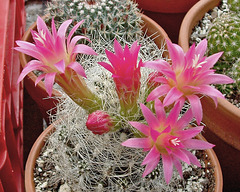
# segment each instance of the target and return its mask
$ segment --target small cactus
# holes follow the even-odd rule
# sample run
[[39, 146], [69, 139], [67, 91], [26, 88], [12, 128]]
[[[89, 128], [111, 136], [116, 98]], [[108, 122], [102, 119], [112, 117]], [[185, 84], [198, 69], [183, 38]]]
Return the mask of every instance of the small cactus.
[[98, 38], [100, 36], [107, 40], [112, 40], [116, 34], [121, 37], [121, 36], [125, 36], [125, 39], [129, 39], [134, 38], [141, 34], [141, 18], [139, 14], [137, 14], [138, 11], [137, 4], [132, 1], [128, 0], [54, 0], [47, 5], [46, 13], [50, 15], [49, 20], [51, 17], [55, 17], [55, 20], [60, 24], [67, 19], [72, 19], [77, 22], [84, 19], [85, 21], [80, 29], [75, 34], [82, 34], [86, 35], [90, 38]]
[[228, 5], [230, 10], [232, 11], [239, 12], [240, 10], [240, 1], [238, 0], [228, 0]]
[[228, 62], [231, 68], [231, 63], [235, 62], [240, 56], [240, 32], [239, 28], [240, 24], [240, 18], [237, 14], [231, 13], [226, 13], [219, 17], [214, 20], [212, 25], [207, 35], [208, 42], [209, 54], [213, 54], [221, 51], [225, 51], [222, 57], [223, 60]]

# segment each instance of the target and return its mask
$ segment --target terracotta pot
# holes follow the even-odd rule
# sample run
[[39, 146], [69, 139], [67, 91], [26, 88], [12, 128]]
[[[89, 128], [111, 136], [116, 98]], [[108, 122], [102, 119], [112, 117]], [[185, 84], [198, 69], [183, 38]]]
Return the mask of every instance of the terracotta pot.
[[[224, 190], [233, 192], [234, 191], [240, 191], [240, 185], [239, 181], [240, 175], [240, 115], [240, 109], [239, 109], [225, 99], [218, 99], [218, 107], [216, 108], [214, 102], [209, 98], [206, 97], [201, 100], [203, 108], [203, 122], [207, 125], [203, 134], [209, 142], [213, 143], [217, 146], [214, 149], [223, 168], [224, 182]], [[179, 44], [185, 52], [189, 49], [189, 40], [193, 29], [196, 24], [202, 19], [206, 12], [212, 9], [220, 3], [220, 0], [201, 0], [190, 9], [184, 18], [180, 28], [179, 39]]]
[[[42, 113], [44, 118], [48, 121], [48, 118], [47, 111], [53, 109], [56, 105], [58, 101], [54, 98], [61, 95], [56, 89], [53, 89], [52, 96], [52, 98], [48, 98], [48, 94], [47, 93], [43, 81], [39, 82], [35, 87], [35, 82], [37, 78], [37, 76], [32, 72], [31, 72], [25, 77], [24, 82], [24, 84], [29, 94], [38, 105]], [[145, 15], [140, 13], [143, 20], [144, 21], [143, 26], [143, 31], [147, 30], [147, 35], [151, 35], [154, 34], [153, 37], [157, 37], [154, 41], [159, 47], [160, 48], [163, 43], [164, 40], [169, 38], [165, 31], [154, 21]], [[31, 30], [36, 30], [37, 28], [36, 23], [34, 23], [25, 33], [22, 39], [24, 41], [33, 42], [32, 36], [31, 34]], [[23, 68], [25, 67], [27, 63], [31, 60], [31, 57], [22, 53], [20, 53], [20, 59], [22, 67]], [[161, 38], [156, 36], [161, 35]], [[166, 52], [165, 55], [167, 54]]]
[[138, 6], [144, 14], [148, 16], [154, 20], [160, 25], [162, 26], [169, 36], [172, 41], [176, 43], [178, 42], [178, 35], [181, 23], [184, 17], [187, 12], [193, 5], [199, 1], [200, 0], [133, 0], [138, 3]]
[[[43, 147], [48, 136], [55, 131], [55, 127], [52, 123], [48, 128], [43, 131], [34, 144], [29, 154], [26, 165], [25, 170], [25, 186], [26, 192], [35, 192], [34, 175], [34, 170], [36, 161], [41, 151], [42, 147]], [[212, 148], [205, 151], [206, 152], [208, 156], [210, 161], [214, 168], [215, 186], [215, 192], [221, 192], [223, 187], [223, 181], [221, 169], [219, 162], [215, 153]], [[204, 137], [202, 135], [198, 135], [197, 138], [206, 141]]]

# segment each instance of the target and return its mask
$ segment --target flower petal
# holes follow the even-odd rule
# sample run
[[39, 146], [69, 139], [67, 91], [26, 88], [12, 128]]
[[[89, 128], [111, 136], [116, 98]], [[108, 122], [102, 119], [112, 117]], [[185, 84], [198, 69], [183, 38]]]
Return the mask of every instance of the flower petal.
[[207, 78], [205, 78], [203, 82], [205, 83], [203, 84], [227, 84], [234, 83], [234, 80], [227, 76], [222, 74], [210, 74], [212, 75], [208, 75]]
[[166, 115], [162, 102], [158, 99], [156, 99], [155, 102], [155, 109], [157, 117], [157, 119], [161, 122], [165, 122], [166, 120]]
[[172, 109], [169, 114], [167, 118], [167, 122], [171, 125], [173, 125], [171, 126], [175, 125], [178, 119], [180, 112], [182, 108], [182, 106], [180, 106], [180, 103], [177, 103]]
[[78, 74], [83, 77], [87, 78], [84, 70], [82, 66], [77, 62], [74, 62], [70, 63], [67, 67], [72, 69]]
[[204, 66], [203, 64], [204, 70], [205, 68], [209, 69], [213, 67], [222, 55], [224, 53], [222, 52], [218, 52], [220, 53], [216, 53], [210, 56], [205, 59], [207, 62]]
[[206, 39], [202, 39], [204, 40], [200, 41], [198, 45], [197, 44], [195, 51], [196, 49], [196, 54], [201, 56], [198, 57], [200, 58], [204, 57], [205, 52], [206, 54], [207, 46], [207, 40]]
[[73, 53], [79, 53], [91, 55], [97, 55], [97, 53], [90, 47], [86, 45], [82, 44], [79, 44], [75, 46], [73, 50]]
[[169, 85], [160, 85], [160, 86], [156, 88], [149, 94], [147, 98], [147, 102], [154, 100], [168, 93], [170, 89]]
[[67, 20], [62, 23], [59, 28], [57, 34], [60, 38], [64, 38], [65, 39], [66, 32], [68, 27], [72, 22], [72, 19], [68, 20]]
[[184, 152], [188, 157], [191, 163], [199, 167], [201, 167], [201, 165], [196, 156], [195, 156], [190, 152], [186, 150], [184, 150]]
[[137, 122], [129, 122], [129, 124], [130, 124], [145, 135], [148, 136], [150, 135], [150, 130], [148, 126], [144, 124]]
[[159, 157], [155, 159], [155, 160], [150, 163], [148, 163], [142, 176], [143, 177], [144, 177], [150, 173], [155, 169], [159, 162], [160, 158], [160, 155]]
[[155, 146], [153, 146], [150, 151], [146, 156], [143, 161], [141, 165], [145, 165], [151, 163], [153, 161], [155, 161], [155, 159], [159, 159], [160, 157], [160, 153]]
[[159, 122], [158, 120], [149, 108], [142, 104], [140, 104], [141, 109], [144, 116], [149, 126], [149, 127], [153, 127], [153, 128], [157, 126], [158, 126]]
[[190, 139], [182, 141], [183, 144], [186, 148], [191, 149], [195, 149], [200, 150], [209, 149], [215, 146], [215, 145], [208, 143], [208, 142], [196, 139]]
[[109, 71], [113, 74], [115, 74], [115, 71], [112, 66], [105, 62], [98, 62], [98, 64], [99, 64]]
[[192, 112], [194, 117], [195, 117], [198, 124], [200, 124], [200, 123], [202, 120], [203, 115], [202, 106], [200, 100], [201, 99], [197, 96], [195, 95], [188, 95], [187, 98], [189, 100], [191, 107]]
[[74, 33], [84, 21], [85, 20], [82, 20], [76, 24], [72, 29], [69, 34], [67, 40], [67, 44], [69, 45], [71, 39]]
[[177, 170], [181, 178], [183, 178], [183, 175], [182, 166], [179, 160], [175, 158], [171, 159], [173, 160], [173, 163]]
[[190, 161], [187, 155], [180, 149], [175, 149], [177, 150], [172, 150], [172, 154], [175, 158], [176, 157], [181, 160], [187, 163], [188, 164], [190, 164]]
[[165, 98], [164, 99], [163, 104], [164, 106], [168, 106], [175, 102], [183, 96], [183, 93], [180, 91], [175, 87], [173, 87], [167, 94]]
[[188, 126], [190, 121], [191, 121], [193, 117], [192, 110], [188, 110], [177, 122], [176, 127], [180, 130], [181, 130]]
[[171, 156], [163, 154], [162, 155], [163, 167], [165, 180], [168, 185], [170, 181], [170, 180], [172, 176], [173, 168], [173, 162]]
[[35, 87], [44, 77], [45, 79], [45, 75], [47, 74], [42, 74], [38, 76], [35, 82]]
[[122, 145], [127, 147], [136, 148], [151, 148], [152, 145], [150, 139], [148, 138], [131, 138], [127, 140], [120, 145]]
[[199, 127], [188, 128], [190, 129], [178, 131], [177, 134], [181, 139], [181, 140], [185, 140], [190, 139], [194, 137], [198, 134], [203, 130], [203, 126], [197, 126]]
[[185, 59], [183, 50], [179, 45], [175, 44], [174, 44], [168, 40], [166, 40], [169, 53], [170, 57], [172, 61], [172, 65], [174, 70], [178, 68], [182, 68], [184, 67]]
[[45, 76], [45, 84], [46, 90], [49, 96], [51, 97], [52, 93], [53, 86], [56, 74], [57, 73], [47, 73]]
[[62, 73], [66, 72], [65, 71], [65, 64], [64, 60], [63, 60], [59, 61], [59, 62], [54, 64], [54, 65], [57, 69], [59, 71]]
[[18, 83], [23, 80], [24, 77], [29, 73], [35, 70], [41, 70], [46, 66], [42, 64], [42, 62], [35, 60], [31, 60], [24, 68], [18, 78], [17, 83]]

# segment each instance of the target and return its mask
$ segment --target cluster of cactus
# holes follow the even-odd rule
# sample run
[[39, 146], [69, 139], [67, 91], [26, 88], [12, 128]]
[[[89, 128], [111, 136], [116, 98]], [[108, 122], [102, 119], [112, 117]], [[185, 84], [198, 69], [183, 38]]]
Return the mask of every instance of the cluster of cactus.
[[142, 24], [141, 16], [138, 14], [139, 10], [137, 7], [137, 4], [132, 1], [128, 0], [52, 0], [48, 5], [46, 10], [46, 14], [50, 15], [49, 21], [53, 16], [59, 25], [64, 21], [68, 19], [72, 19], [77, 22], [78, 21], [85, 20], [81, 28], [79, 28], [76, 34], [85, 35], [92, 39], [93, 38], [103, 38], [107, 40], [111, 40], [115, 38], [116, 34], [121, 37], [123, 36], [126, 40], [134, 38], [134, 39], [141, 34], [141, 22]]
[[229, 61], [227, 62], [231, 63], [238, 59], [240, 55], [240, 51], [239, 47], [240, 43], [240, 32], [239, 28], [240, 24], [240, 18], [236, 13], [228, 12], [230, 13], [223, 14], [219, 17], [214, 20], [212, 25], [207, 35], [208, 43], [209, 54], [213, 54], [222, 51], [224, 51], [222, 58], [225, 61]]
[[239, 12], [240, 10], [240, 1], [238, 0], [228, 0], [229, 9], [232, 11]]
[[[233, 64], [237, 61], [240, 56], [240, 32], [239, 28], [240, 24], [240, 18], [238, 14], [230, 11], [229, 13], [225, 13], [215, 19], [214, 20], [211, 27], [208, 32], [207, 36], [208, 42], [208, 50], [209, 54], [212, 54], [223, 51], [224, 52], [218, 63], [214, 66], [218, 73], [226, 74], [236, 79], [234, 74], [232, 70], [233, 68]], [[232, 84], [230, 85], [218, 85], [217, 87], [221, 92], [225, 94], [227, 98], [231, 98], [231, 95], [235, 95], [233, 90], [237, 90], [237, 84]]]

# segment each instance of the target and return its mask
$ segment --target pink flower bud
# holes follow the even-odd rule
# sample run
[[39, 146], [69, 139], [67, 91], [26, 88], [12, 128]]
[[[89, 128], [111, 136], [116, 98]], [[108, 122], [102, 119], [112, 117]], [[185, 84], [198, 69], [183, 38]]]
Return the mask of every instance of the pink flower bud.
[[107, 113], [103, 111], [98, 110], [92, 113], [88, 116], [88, 119], [86, 123], [87, 128], [95, 134], [97, 134], [101, 135], [108, 132], [112, 129], [114, 125], [112, 121], [111, 116]]

